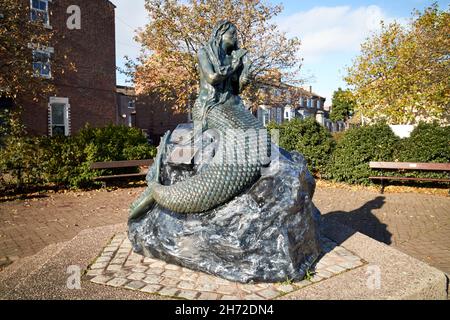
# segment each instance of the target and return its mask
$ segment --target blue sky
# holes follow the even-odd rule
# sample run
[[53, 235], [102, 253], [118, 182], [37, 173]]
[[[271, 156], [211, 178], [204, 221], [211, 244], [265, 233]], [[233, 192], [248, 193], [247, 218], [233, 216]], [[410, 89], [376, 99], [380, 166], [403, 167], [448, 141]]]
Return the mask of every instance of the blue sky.
[[[327, 98], [326, 105], [330, 105], [333, 91], [340, 87], [346, 87], [342, 79], [345, 74], [345, 68], [351, 65], [352, 59], [358, 55], [360, 43], [371, 33], [379, 31], [379, 23], [382, 19], [387, 22], [396, 20], [402, 23], [406, 22], [415, 8], [421, 10], [436, 1], [433, 0], [394, 0], [390, 1], [374, 0], [346, 0], [325, 0], [321, 1], [303, 0], [269, 0], [273, 3], [282, 3], [285, 9], [275, 20], [279, 27], [290, 36], [298, 36], [302, 41], [300, 56], [304, 58], [302, 77], [307, 79], [305, 87], [313, 86], [313, 91]], [[139, 52], [139, 45], [133, 41], [134, 32], [137, 28], [145, 26], [147, 19], [147, 15], [144, 8], [144, 0], [111, 0], [117, 6], [116, 13], [116, 46], [117, 66], [122, 67], [124, 63], [124, 54], [136, 59]], [[126, 84], [124, 75], [117, 73], [117, 84]], [[441, 8], [448, 8], [450, 1], [437, 1]]]

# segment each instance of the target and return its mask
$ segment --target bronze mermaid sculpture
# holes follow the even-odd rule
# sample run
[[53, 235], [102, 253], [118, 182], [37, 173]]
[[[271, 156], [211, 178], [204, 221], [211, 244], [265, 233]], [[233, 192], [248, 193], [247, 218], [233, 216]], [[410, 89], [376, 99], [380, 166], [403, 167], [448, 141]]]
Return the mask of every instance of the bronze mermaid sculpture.
[[[189, 178], [169, 186], [161, 184], [159, 174], [162, 156], [165, 151], [165, 146], [170, 136], [169, 132], [163, 137], [154, 163], [147, 178], [148, 186], [145, 191], [130, 207], [130, 219], [138, 218], [150, 210], [156, 204], [178, 213], [201, 213], [215, 208], [229, 201], [250, 187], [260, 176], [261, 167], [269, 165], [267, 160], [270, 155], [270, 138], [267, 134], [262, 146], [256, 135], [249, 135], [245, 132], [265, 130], [261, 123], [247, 110], [239, 96], [249, 79], [249, 64], [246, 59], [247, 51], [238, 47], [237, 28], [229, 21], [221, 21], [216, 25], [209, 40], [198, 52], [200, 83], [199, 95], [192, 110], [193, 120], [202, 122], [202, 130], [213, 129], [218, 131], [221, 137], [225, 137], [228, 130], [234, 130], [233, 144], [220, 142], [216, 153], [210, 164], [204, 170]], [[231, 149], [234, 156], [232, 161], [225, 156]], [[261, 152], [266, 153], [261, 158]]]

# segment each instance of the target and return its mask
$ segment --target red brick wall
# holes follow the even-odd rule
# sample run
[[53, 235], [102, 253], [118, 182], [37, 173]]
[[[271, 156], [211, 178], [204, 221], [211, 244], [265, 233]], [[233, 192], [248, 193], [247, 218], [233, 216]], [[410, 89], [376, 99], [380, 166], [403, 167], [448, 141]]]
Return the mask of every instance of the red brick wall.
[[137, 127], [146, 131], [155, 144], [159, 144], [161, 135], [162, 137], [166, 131], [175, 129], [178, 124], [188, 122], [188, 114], [184, 113], [178, 113], [173, 110], [172, 104], [162, 101], [155, 95], [151, 95], [147, 96], [137, 96], [135, 105], [136, 113], [136, 125]]
[[[74, 133], [80, 129], [88, 122], [93, 126], [103, 126], [109, 123], [117, 123], [116, 108], [115, 32], [114, 7], [108, 0], [57, 0], [48, 4], [51, 12], [50, 23], [55, 33], [54, 56], [55, 68], [63, 67], [65, 71], [63, 75], [56, 74], [53, 79], [56, 89], [55, 96], [69, 99], [70, 111], [71, 132]], [[33, 104], [28, 98], [24, 105], [23, 119], [29, 133], [41, 135], [48, 133], [48, 100]], [[70, 15], [65, 12], [70, 5], [78, 5], [81, 10], [81, 30], [69, 30], [65, 24]], [[77, 71], [69, 71], [68, 62], [74, 62]], [[63, 55], [67, 55], [67, 60], [61, 63]], [[21, 0], [23, 1], [29, 5], [29, 0]]]

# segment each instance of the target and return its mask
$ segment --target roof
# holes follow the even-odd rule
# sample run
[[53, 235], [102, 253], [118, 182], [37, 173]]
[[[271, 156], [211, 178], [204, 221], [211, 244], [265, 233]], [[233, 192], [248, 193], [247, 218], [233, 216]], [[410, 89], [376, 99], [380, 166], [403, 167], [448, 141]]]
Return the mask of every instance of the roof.
[[118, 85], [116, 87], [116, 91], [117, 93], [129, 96], [134, 96], [136, 95], [135, 88], [130, 86], [126, 86]]
[[109, 0], [105, 0], [108, 2], [115, 8], [117, 8], [115, 4], [111, 1]]
[[263, 81], [259, 80], [258, 83], [264, 86], [271, 87], [277, 89], [291, 89], [296, 90], [300, 92], [302, 96], [305, 96], [318, 98], [326, 100], [326, 98], [314, 92], [304, 89], [305, 88], [295, 86], [284, 82], [280, 82], [276, 83], [275, 82]]
[[304, 92], [305, 92], [305, 94], [315, 97], [319, 98], [326, 99], [325, 97], [321, 96], [318, 94], [314, 92], [307, 90], [303, 88], [298, 88], [301, 90]]

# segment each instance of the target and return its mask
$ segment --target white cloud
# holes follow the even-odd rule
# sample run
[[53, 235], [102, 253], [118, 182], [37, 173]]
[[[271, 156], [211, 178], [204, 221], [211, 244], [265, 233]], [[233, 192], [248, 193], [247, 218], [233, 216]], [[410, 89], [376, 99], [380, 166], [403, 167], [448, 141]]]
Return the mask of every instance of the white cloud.
[[353, 8], [349, 6], [323, 7], [315, 7], [309, 10], [296, 13], [279, 19], [277, 22], [281, 30], [286, 31], [289, 36], [296, 36], [302, 40], [301, 56], [306, 60], [317, 62], [325, 56], [329, 54], [338, 53], [353, 53], [358, 51], [361, 43], [373, 32], [379, 30], [381, 20], [388, 22], [394, 20], [387, 16], [379, 6], [372, 5]]

